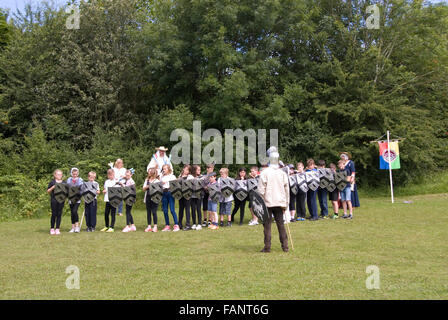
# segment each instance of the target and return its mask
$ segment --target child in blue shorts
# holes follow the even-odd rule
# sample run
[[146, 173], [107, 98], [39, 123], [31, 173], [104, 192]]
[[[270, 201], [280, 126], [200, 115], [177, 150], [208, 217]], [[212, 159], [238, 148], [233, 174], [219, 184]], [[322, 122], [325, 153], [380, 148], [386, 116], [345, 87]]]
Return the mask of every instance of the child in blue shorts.
[[[219, 229], [218, 225], [217, 206], [218, 205], [216, 201], [213, 201], [209, 195], [208, 198], [208, 208], [207, 206], [208, 215], [210, 218], [212, 223], [207, 227], [213, 230]], [[209, 183], [205, 190], [208, 195], [208, 188], [212, 185], [217, 184], [216, 177], [216, 173], [212, 172], [214, 173], [211, 173], [209, 179]]]
[[[344, 213], [345, 214], [341, 217], [347, 219], [352, 219], [353, 217], [353, 209], [351, 201], [351, 184], [347, 183], [346, 187], [340, 192], [341, 200], [343, 208]], [[339, 171], [347, 171], [347, 169], [344, 169], [345, 165], [343, 160], [339, 160], [338, 163]], [[347, 176], [347, 182], [350, 182], [350, 176]], [[350, 213], [348, 216], [347, 213], [347, 206], [348, 208]]]
[[[233, 194], [226, 198], [225, 197], [221, 195], [220, 202], [219, 212], [220, 216], [220, 225], [224, 227], [224, 217], [226, 214], [227, 218], [227, 226], [231, 227], [231, 217], [232, 201], [234, 200], [233, 195]], [[228, 178], [229, 171], [228, 168], [221, 168], [220, 173], [220, 177], [218, 180], [218, 184], [220, 184], [222, 179]]]

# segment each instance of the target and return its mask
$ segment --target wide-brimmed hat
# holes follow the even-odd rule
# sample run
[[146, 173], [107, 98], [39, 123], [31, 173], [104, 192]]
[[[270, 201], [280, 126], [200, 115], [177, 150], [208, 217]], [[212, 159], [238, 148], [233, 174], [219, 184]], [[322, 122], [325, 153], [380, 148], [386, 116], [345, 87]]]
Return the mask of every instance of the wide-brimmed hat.
[[161, 146], [157, 148], [156, 149], [156, 150], [161, 151], [168, 151], [168, 148], [163, 147], [165, 146]]
[[351, 159], [351, 157], [350, 153], [346, 152], [340, 152], [339, 158], [340, 156], [340, 159], [342, 155], [344, 155], [348, 157], [348, 159]]

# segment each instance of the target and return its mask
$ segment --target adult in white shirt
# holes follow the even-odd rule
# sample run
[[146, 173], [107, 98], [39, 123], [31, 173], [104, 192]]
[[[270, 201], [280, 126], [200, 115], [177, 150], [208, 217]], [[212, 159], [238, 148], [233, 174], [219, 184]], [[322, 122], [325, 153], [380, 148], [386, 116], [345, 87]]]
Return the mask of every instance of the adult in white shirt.
[[264, 247], [260, 252], [270, 252], [271, 246], [271, 230], [272, 216], [273, 214], [278, 229], [280, 241], [283, 251], [288, 252], [288, 239], [284, 224], [283, 215], [285, 210], [289, 204], [289, 179], [286, 173], [279, 167], [279, 156], [278, 152], [271, 152], [269, 158], [269, 167], [265, 169], [261, 172], [258, 187], [258, 192], [264, 200], [270, 216], [264, 225]]
[[172, 172], [173, 170], [174, 172], [171, 162], [170, 157], [166, 156], [166, 151], [168, 151], [168, 148], [163, 147], [165, 146], [161, 146], [155, 149], [158, 151], [153, 155], [147, 167], [147, 171], [151, 168], [156, 168], [158, 172], [159, 176], [162, 172], [162, 167], [166, 164], [170, 166]]

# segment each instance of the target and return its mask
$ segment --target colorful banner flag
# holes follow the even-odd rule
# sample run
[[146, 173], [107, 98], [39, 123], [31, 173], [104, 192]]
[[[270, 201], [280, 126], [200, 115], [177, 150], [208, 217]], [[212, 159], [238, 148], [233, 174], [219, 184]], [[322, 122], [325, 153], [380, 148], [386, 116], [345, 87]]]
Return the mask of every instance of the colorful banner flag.
[[390, 157], [389, 154], [388, 149], [388, 145], [387, 141], [383, 142], [378, 142], [379, 144], [380, 162], [380, 169], [384, 169], [388, 170], [389, 168], [389, 163], [391, 163], [391, 169], [400, 169], [400, 161], [399, 150], [398, 141], [396, 141], [390, 142]]

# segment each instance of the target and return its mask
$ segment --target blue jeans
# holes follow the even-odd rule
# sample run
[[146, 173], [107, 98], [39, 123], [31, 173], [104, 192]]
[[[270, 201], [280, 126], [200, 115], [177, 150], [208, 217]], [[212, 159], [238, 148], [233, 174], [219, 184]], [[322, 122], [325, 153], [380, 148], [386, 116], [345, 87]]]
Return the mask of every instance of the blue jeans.
[[118, 213], [121, 214], [123, 210], [123, 201], [121, 202], [120, 203], [118, 207]]
[[318, 212], [316, 198], [317, 189], [316, 191], [312, 191], [310, 188], [307, 193], [307, 203], [308, 209], [312, 219], [318, 219]]
[[327, 197], [327, 193], [328, 193], [326, 189], [318, 188], [317, 193], [321, 210], [321, 216], [328, 216], [328, 208]]
[[178, 226], [178, 221], [176, 212], [175, 211], [175, 201], [173, 197], [169, 191], [165, 191], [167, 192], [163, 192], [162, 199], [162, 209], [164, 214], [166, 225], [170, 225], [169, 221], [168, 210], [168, 205], [169, 203], [170, 210], [174, 220], [174, 224]]

